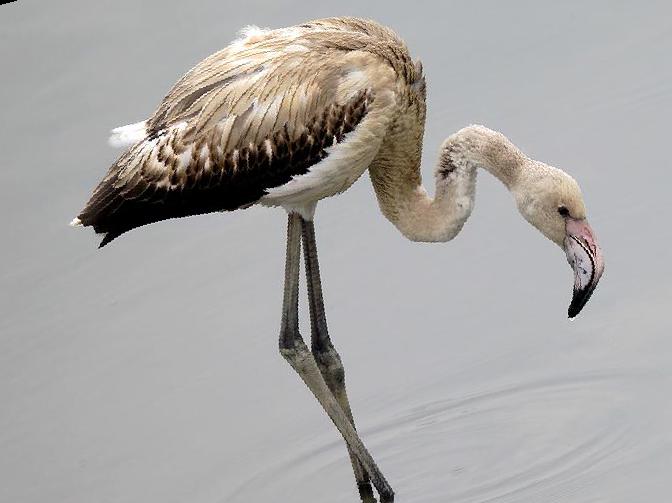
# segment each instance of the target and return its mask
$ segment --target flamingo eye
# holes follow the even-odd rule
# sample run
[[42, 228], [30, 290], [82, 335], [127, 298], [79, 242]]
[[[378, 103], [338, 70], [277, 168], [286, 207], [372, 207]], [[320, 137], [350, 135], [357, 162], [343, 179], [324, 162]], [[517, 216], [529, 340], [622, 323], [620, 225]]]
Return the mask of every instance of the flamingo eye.
[[569, 216], [569, 211], [567, 208], [567, 207], [561, 205], [561, 206], [558, 207], [558, 212], [561, 216], [565, 217]]

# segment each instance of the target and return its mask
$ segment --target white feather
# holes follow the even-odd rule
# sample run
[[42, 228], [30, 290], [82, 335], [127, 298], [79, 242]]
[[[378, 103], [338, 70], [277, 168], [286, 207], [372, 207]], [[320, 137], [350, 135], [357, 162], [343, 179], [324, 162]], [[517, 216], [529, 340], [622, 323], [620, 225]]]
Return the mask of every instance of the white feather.
[[231, 44], [232, 47], [236, 49], [241, 49], [247, 44], [252, 44], [263, 40], [271, 30], [265, 28], [261, 28], [255, 25], [250, 25], [243, 28], [239, 31], [238, 36]]
[[146, 126], [146, 121], [143, 121], [136, 123], [119, 127], [112, 130], [108, 141], [111, 146], [120, 148], [130, 146], [144, 139], [147, 135]]
[[[289, 182], [274, 188], [268, 189], [267, 194], [259, 201], [262, 205], [273, 206], [283, 206], [289, 211], [297, 211], [302, 214], [297, 208], [309, 207], [322, 198], [329, 197], [342, 192], [350, 186], [361, 176], [373, 159], [378, 150], [380, 141], [356, 130], [347, 135], [344, 141], [327, 148], [327, 157], [311, 167], [308, 173], [293, 177]], [[306, 211], [305, 214], [312, 216], [311, 211]]]

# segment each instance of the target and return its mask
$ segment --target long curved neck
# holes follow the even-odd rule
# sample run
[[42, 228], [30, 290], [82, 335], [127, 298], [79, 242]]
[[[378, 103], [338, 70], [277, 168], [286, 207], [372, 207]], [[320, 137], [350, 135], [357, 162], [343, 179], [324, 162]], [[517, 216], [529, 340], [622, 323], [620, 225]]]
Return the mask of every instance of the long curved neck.
[[382, 213], [410, 240], [436, 242], [450, 240], [458, 234], [473, 209], [475, 194], [476, 172], [479, 167], [487, 170], [500, 180], [509, 190], [514, 191], [528, 158], [503, 135], [482, 126], [469, 126], [450, 136], [443, 142], [435, 174], [436, 184], [435, 197], [430, 197], [422, 185], [420, 171], [422, 131], [415, 135], [409, 133], [410, 124], [402, 124], [389, 134], [381, 149], [381, 153], [371, 165], [369, 171]]

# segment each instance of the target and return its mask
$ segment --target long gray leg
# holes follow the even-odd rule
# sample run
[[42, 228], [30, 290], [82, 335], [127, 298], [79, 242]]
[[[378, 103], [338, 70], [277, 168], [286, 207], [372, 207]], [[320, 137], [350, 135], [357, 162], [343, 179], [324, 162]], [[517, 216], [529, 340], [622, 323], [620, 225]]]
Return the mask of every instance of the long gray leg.
[[298, 290], [301, 244], [301, 217], [297, 214], [290, 214], [288, 220], [287, 245], [287, 254], [285, 272], [285, 286], [283, 300], [283, 309], [279, 343], [280, 352], [299, 375], [320, 403], [343, 437], [349, 449], [361, 463], [379, 494], [381, 502], [393, 502], [394, 493], [350, 422], [350, 418], [345, 413], [327, 385], [313, 356], [300, 336], [298, 322]]
[[[302, 232], [311, 324], [311, 350], [322, 375], [327, 385], [354, 427], [354, 421], [345, 386], [345, 373], [342, 361], [329, 336], [326, 320], [326, 314], [324, 306], [315, 233], [314, 222], [302, 220]], [[352, 450], [348, 449], [357, 485], [363, 501], [367, 502], [373, 501], [373, 494], [368, 475]]]

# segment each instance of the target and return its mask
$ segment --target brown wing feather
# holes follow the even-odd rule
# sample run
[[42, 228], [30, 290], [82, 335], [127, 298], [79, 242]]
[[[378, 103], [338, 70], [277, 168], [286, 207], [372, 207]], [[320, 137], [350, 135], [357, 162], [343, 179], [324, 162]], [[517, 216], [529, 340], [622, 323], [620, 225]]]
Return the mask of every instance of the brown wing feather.
[[[285, 127], [258, 143], [235, 149], [225, 154], [205, 157], [191, 155], [186, 170], [170, 169], [176, 162], [178, 154], [166, 154], [178, 133], [174, 132], [157, 137], [149, 147], [146, 143], [137, 144], [118, 160], [98, 187], [79, 217], [83, 225], [92, 225], [97, 233], [106, 233], [100, 247], [131, 229], [161, 220], [218, 211], [233, 210], [257, 201], [264, 195], [267, 189], [287, 183], [294, 176], [306, 173], [310, 167], [327, 156], [327, 148], [339, 142], [361, 122], [373, 100], [372, 91], [366, 90], [357, 94], [344, 104], [333, 104], [300, 128], [296, 127], [293, 137]], [[198, 147], [193, 147], [193, 152], [202, 151], [217, 152], [218, 135], [213, 134]], [[156, 162], [162, 163], [162, 168], [157, 170]]]
[[[147, 138], [127, 150], [110, 169], [79, 216], [81, 223], [105, 234], [101, 246], [132, 228], [165, 219], [245, 207], [259, 200], [268, 189], [288, 182], [292, 177], [306, 172], [326, 155], [325, 148], [354, 130], [375, 105], [373, 99], [379, 89], [390, 90], [398, 71], [395, 65], [408, 66], [401, 74], [413, 72], [413, 67], [402, 44], [391, 31], [374, 23], [335, 18], [293, 28], [259, 33], [237, 42], [203, 60], [176, 83], [147, 123]], [[394, 45], [402, 47], [402, 61], [397, 61], [399, 50]]]

